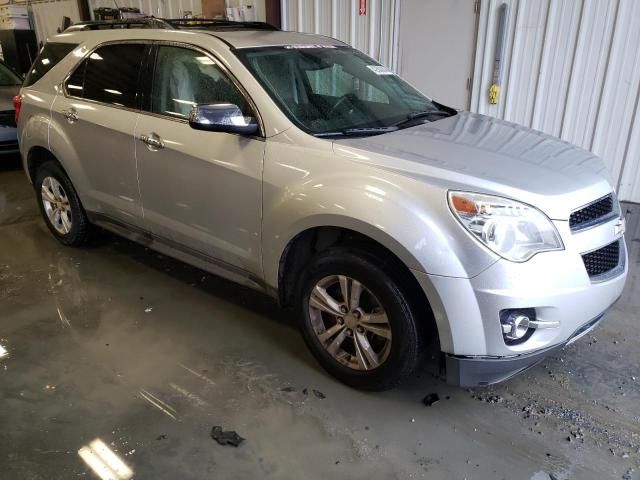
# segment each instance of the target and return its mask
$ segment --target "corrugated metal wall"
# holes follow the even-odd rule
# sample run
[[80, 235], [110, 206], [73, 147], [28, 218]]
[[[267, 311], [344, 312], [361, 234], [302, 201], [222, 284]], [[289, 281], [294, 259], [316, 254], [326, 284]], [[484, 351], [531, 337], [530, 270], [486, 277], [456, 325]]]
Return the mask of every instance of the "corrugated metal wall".
[[[481, 7], [471, 110], [516, 122], [557, 136], [592, 151], [603, 158], [610, 171], [622, 200], [640, 202], [640, 113], [638, 107], [640, 96], [640, 0], [484, 0]], [[510, 6], [503, 78], [499, 103], [495, 105], [488, 104], [488, 90], [492, 80], [498, 9], [503, 2]]]
[[[116, 0], [118, 7], [132, 7], [139, 8], [141, 12], [158, 17], [167, 18], [177, 18], [181, 17], [184, 11], [190, 11], [194, 14], [198, 15], [202, 13], [201, 0]], [[88, 0], [89, 5], [92, 15], [95, 8], [104, 7], [115, 8], [115, 4], [113, 0]]]
[[395, 71], [397, 67], [397, 40], [395, 36], [397, 32], [398, 12], [398, 0], [367, 0], [367, 15], [359, 15], [359, 0], [282, 0], [282, 29], [287, 30], [321, 34], [337, 38], [361, 50], [379, 62]]

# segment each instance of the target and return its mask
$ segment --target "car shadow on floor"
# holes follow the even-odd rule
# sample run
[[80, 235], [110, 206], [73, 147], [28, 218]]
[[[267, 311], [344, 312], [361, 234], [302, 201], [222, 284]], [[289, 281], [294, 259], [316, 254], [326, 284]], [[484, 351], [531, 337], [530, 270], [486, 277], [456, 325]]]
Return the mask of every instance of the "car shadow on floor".
[[[294, 330], [298, 330], [296, 313], [292, 308], [281, 308], [276, 299], [266, 294], [238, 284], [157, 252], [149, 248], [103, 230], [96, 240], [91, 243], [90, 248], [105, 248], [133, 260], [147, 267], [167, 275], [210, 296], [220, 298], [234, 305], [248, 310], [253, 313]], [[440, 368], [440, 353], [437, 341], [429, 341], [427, 347], [421, 367], [416, 374], [415, 379], [424, 383], [426, 378], [438, 383], [442, 380]], [[304, 361], [315, 369], [327, 375], [321, 367], [309, 356], [305, 356]], [[413, 385], [415, 380], [409, 379], [407, 385]], [[288, 347], [279, 343], [279, 348]], [[300, 337], [300, 343], [299, 347], [304, 343]]]
[[126, 256], [150, 268], [169, 275], [174, 279], [213, 296], [219, 297], [233, 304], [250, 310], [254, 313], [267, 317], [274, 321], [296, 328], [294, 315], [290, 310], [280, 308], [276, 300], [268, 295], [217, 276], [173, 258], [159, 253], [149, 248], [106, 231], [102, 231], [97, 240], [91, 243], [90, 248], [105, 248]]

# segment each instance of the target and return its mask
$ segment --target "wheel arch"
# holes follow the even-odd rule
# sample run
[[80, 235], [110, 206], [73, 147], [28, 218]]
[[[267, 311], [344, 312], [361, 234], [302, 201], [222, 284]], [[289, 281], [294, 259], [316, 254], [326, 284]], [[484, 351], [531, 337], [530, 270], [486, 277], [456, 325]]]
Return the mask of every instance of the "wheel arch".
[[306, 264], [314, 255], [331, 248], [342, 246], [358, 250], [383, 263], [387, 272], [392, 272], [394, 278], [408, 295], [416, 312], [421, 313], [421, 304], [429, 315], [419, 315], [426, 320], [425, 325], [440, 339], [439, 327], [435, 322], [434, 312], [430, 300], [411, 270], [405, 259], [410, 258], [417, 262], [406, 249], [397, 253], [392, 248], [391, 242], [387, 242], [344, 226], [332, 225], [322, 225], [306, 228], [289, 240], [281, 255], [278, 267], [278, 298], [282, 306], [291, 307], [295, 302], [296, 286]]
[[40, 145], [36, 145], [31, 147], [27, 153], [26, 160], [26, 169], [30, 180], [33, 184], [36, 174], [40, 166], [48, 161], [55, 161], [66, 174], [67, 173], [62, 164], [52, 152], [46, 147]]

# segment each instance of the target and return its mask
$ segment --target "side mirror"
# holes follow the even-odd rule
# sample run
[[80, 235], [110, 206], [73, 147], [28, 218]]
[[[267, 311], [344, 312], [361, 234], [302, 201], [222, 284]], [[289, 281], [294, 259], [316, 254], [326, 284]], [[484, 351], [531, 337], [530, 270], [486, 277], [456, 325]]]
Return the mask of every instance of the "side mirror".
[[237, 105], [226, 103], [217, 103], [215, 104], [198, 104], [193, 106], [189, 119], [189, 124], [193, 129], [200, 130], [231, 133], [235, 133], [245, 135], [253, 135], [257, 133], [258, 129], [258, 125], [254, 117], [245, 117], [240, 109]]

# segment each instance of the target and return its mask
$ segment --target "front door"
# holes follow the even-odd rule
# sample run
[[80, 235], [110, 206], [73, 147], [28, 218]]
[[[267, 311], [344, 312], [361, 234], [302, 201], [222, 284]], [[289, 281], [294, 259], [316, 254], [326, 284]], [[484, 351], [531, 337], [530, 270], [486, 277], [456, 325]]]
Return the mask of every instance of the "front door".
[[153, 79], [149, 99], [137, 122], [135, 147], [140, 177], [140, 189], [146, 224], [154, 235], [178, 248], [193, 254], [203, 254], [255, 274], [261, 274], [260, 247], [261, 225], [261, 175], [265, 143], [262, 138], [240, 136], [235, 134], [193, 130], [187, 122], [193, 104], [230, 103], [238, 105], [246, 116], [256, 116], [247, 99], [213, 57], [195, 48], [160, 44], [155, 53], [154, 68], [149, 72]]
[[138, 115], [137, 102], [138, 77], [143, 59], [150, 45], [138, 43], [107, 44], [97, 49], [81, 62], [65, 83], [63, 92], [56, 97], [52, 109], [53, 125], [64, 125], [64, 136], [72, 146], [76, 154], [75, 164], [68, 166], [73, 169], [74, 181], [78, 184], [85, 209], [128, 224], [139, 225], [142, 217], [134, 152], [133, 136]]

